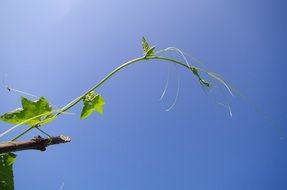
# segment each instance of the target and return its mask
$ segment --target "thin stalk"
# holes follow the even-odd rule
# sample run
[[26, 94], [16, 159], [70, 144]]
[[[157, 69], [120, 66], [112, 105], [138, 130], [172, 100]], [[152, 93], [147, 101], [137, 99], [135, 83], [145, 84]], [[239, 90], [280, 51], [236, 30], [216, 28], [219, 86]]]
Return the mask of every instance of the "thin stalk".
[[[100, 81], [95, 85], [83, 94], [80, 96], [76, 98], [66, 105], [59, 110], [54, 116], [55, 117], [65, 112], [71, 108], [79, 102], [88, 94], [92, 91], [93, 91], [99, 87], [104, 84], [105, 80], [106, 81], [115, 74], [124, 68], [131, 64], [145, 60], [153, 60], [151, 59], [158, 60], [162, 60], [172, 62], [188, 69], [192, 69], [191, 68], [199, 69], [195, 67], [191, 67], [188, 65], [179, 61], [167, 57], [161, 56], [156, 56], [152, 55], [154, 56], [144, 56], [136, 58], [125, 63], [121, 65], [115, 69], [107, 75]], [[14, 141], [21, 137], [35, 127], [33, 126], [32, 126], [21, 133], [11, 140], [12, 141]]]
[[196, 69], [200, 69], [196, 67], [191, 67], [184, 63], [171, 58], [166, 57], [162, 56], [153, 56], [148, 59], [154, 59], [167, 61], [175, 63], [188, 69], [194, 68]]
[[144, 56], [137, 58], [127, 62], [121, 65], [115, 69], [107, 75], [99, 82], [90, 89], [84, 93], [84, 94], [80, 96], [75, 99], [59, 110], [59, 112], [55, 115], [57, 116], [68, 110], [80, 101], [88, 94], [92, 91], [93, 91], [100, 86], [107, 80], [116, 73], [121, 70], [125, 67], [132, 64], [146, 59], [146, 57]]
[[[143, 57], [136, 58], [121, 65], [115, 69], [107, 75], [99, 82], [83, 94], [80, 96], [76, 98], [66, 105], [59, 110], [54, 116], [55, 117], [56, 117], [61, 114], [68, 110], [75, 105], [85, 97], [86, 95], [92, 91], [93, 91], [100, 86], [107, 80], [116, 73], [125, 67], [136, 62], [138, 62], [147, 59], [145, 56], [141, 56]], [[12, 139], [11, 141], [14, 141], [18, 139], [24, 135], [32, 129], [35, 127], [33, 126], [32, 126], [21, 133]]]
[[143, 56], [138, 58], [137, 58], [127, 62], [121, 65], [115, 69], [107, 75], [99, 82], [90, 89], [83, 94], [75, 99], [59, 110], [59, 112], [55, 115], [57, 116], [68, 110], [80, 101], [88, 94], [92, 91], [93, 91], [103, 84], [106, 81], [115, 74], [127, 66], [137, 62], [144, 61], [142, 60], [156, 59], [168, 61], [178, 64], [187, 68], [190, 69], [191, 67], [181, 62], [167, 57], [159, 56], [153, 56], [147, 57]]

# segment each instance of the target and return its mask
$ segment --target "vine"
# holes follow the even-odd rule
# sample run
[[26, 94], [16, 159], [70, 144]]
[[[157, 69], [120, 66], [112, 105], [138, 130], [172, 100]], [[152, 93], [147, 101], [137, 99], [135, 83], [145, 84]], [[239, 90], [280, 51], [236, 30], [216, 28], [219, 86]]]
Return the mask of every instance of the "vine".
[[[82, 101], [83, 104], [80, 116], [81, 119], [86, 119], [94, 112], [101, 114], [103, 113], [103, 107], [105, 102], [102, 96], [94, 91], [104, 84], [111, 77], [123, 69], [128, 66], [142, 61], [157, 60], [168, 62], [181, 66], [190, 71], [197, 79], [200, 85], [204, 87], [210, 88], [212, 83], [202, 78], [201, 74], [204, 73], [224, 86], [231, 95], [233, 95], [230, 87], [221, 77], [216, 74], [200, 68], [199, 67], [191, 66], [187, 61], [183, 53], [178, 48], [167, 48], [155, 52], [156, 46], [150, 47], [148, 43], [144, 37], [142, 37], [142, 46], [144, 54], [121, 65], [109, 73], [101, 80], [87, 91], [60, 109], [54, 111], [47, 100], [43, 97], [33, 101], [21, 96], [21, 100], [22, 108], [15, 109], [0, 116], [0, 120], [15, 125], [0, 135], [1, 137], [22, 125], [25, 124], [29, 126], [28, 128], [13, 138], [9, 143], [13, 143], [21, 137], [28, 133], [31, 129], [36, 129], [53, 139], [39, 127], [51, 122], [59, 116], [67, 111]], [[13, 189], [13, 178], [12, 165], [15, 159], [16, 155], [12, 153], [6, 153], [4, 154], [0, 154], [3, 163], [2, 165], [5, 169], [0, 169], [0, 186], [5, 184], [6, 189]], [[185, 61], [183, 62], [163, 55], [161, 54], [168, 51], [175, 51], [181, 54]], [[45, 143], [47, 145], [53, 141]]]

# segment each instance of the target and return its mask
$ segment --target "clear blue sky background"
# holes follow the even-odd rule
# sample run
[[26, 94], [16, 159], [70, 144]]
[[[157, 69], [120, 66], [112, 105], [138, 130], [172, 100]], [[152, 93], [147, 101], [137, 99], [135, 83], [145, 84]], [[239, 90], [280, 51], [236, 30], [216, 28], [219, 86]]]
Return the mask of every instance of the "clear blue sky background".
[[[287, 140], [280, 140], [280, 135], [272, 122], [282, 129], [286, 129], [286, 103], [287, 19], [286, 5], [285, 1], [259, 0], [180, 0], [174, 1], [152, 0], [141, 1], [131, 0], [114, 1], [100, 0], [89, 1], [79, 0], [31, 0], [21, 1], [1, 0], [0, 5], [0, 79], [13, 87], [39, 96], [43, 95], [56, 107], [61, 107], [88, 89], [113, 69], [126, 61], [142, 55], [140, 43], [142, 34], [159, 48], [175, 46], [193, 55], [202, 61], [207, 68], [220, 74], [254, 102], [250, 103], [238, 96], [229, 97], [235, 117], [229, 117], [227, 110], [213, 102], [212, 98], [206, 95], [192, 74], [183, 68], [178, 68], [181, 82], [181, 88], [177, 105], [169, 112], [164, 111], [173, 101], [176, 91], [176, 70], [172, 66], [170, 84], [164, 101], [158, 101], [164, 86], [167, 73], [167, 64], [155, 61], [138, 63], [117, 74], [98, 90], [106, 100], [103, 117], [96, 114], [83, 121], [79, 120], [80, 105], [69, 111], [77, 114], [70, 116], [62, 116], [52, 123], [42, 128], [52, 135], [66, 134], [72, 138], [72, 143], [51, 147], [46, 152], [28, 151], [18, 153], [15, 169], [15, 184], [17, 190], [57, 190], [63, 182], [65, 190], [95, 189], [104, 190], [212, 190], [274, 190], [287, 190]], [[20, 107], [19, 98], [20, 94], [8, 92], [3, 85], [0, 89], [0, 109], [1, 113]], [[1, 142], [7, 140], [24, 130], [24, 125], [17, 130], [2, 138]], [[257, 105], [268, 114], [269, 120], [255, 111], [253, 103]], [[12, 126], [1, 122], [1, 132]], [[28, 139], [39, 133], [35, 131], [23, 139]]]

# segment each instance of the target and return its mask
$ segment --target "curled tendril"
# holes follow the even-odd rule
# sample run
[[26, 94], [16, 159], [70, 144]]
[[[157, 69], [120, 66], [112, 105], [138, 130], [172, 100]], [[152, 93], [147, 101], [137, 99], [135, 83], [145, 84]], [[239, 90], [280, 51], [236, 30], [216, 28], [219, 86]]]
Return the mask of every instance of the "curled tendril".
[[[235, 96], [234, 95], [230, 86], [221, 76], [215, 73], [209, 71], [203, 68], [203, 64], [192, 56], [184, 52], [178, 48], [174, 47], [168, 47], [168, 48], [155, 52], [158, 53], [162, 53], [166, 52], [171, 51], [178, 53], [183, 59], [187, 67], [188, 66], [192, 72], [198, 79], [202, 87], [211, 87], [211, 83], [208, 81], [207, 81], [200, 76], [199, 71], [201, 71], [207, 74], [211, 79], [216, 81], [223, 85], [227, 90], [231, 96]], [[231, 116], [233, 115], [231, 107], [222, 89], [220, 89], [220, 93], [221, 93], [223, 98], [226, 103], [219, 102], [219, 101], [215, 99], [215, 102], [220, 105], [228, 109], [230, 117]], [[201, 66], [200, 68], [195, 67], [190, 65], [188, 61], [187, 56], [191, 57], [192, 59], [193, 60]]]
[[[166, 111], [170, 111], [172, 108], [173, 110], [173, 108], [176, 104], [178, 100], [180, 89], [180, 79], [178, 74], [178, 70], [176, 73], [177, 73], [177, 89], [175, 98], [173, 102], [170, 107], [165, 110]], [[177, 71], [177, 66], [176, 69]]]
[[28, 96], [35, 98], [39, 98], [39, 97], [33, 94], [23, 91], [10, 87], [12, 86], [7, 85], [6, 80], [5, 80], [8, 75], [6, 74], [3, 80], [2, 79], [2, 83], [5, 88], [6, 89], [8, 89], [6, 90], [13, 92], [11, 91], [18, 93]]
[[[177, 84], [177, 89], [175, 98], [173, 102], [170, 107], [169, 107], [164, 111], [169, 111], [173, 109], [176, 104], [178, 100], [180, 89], [180, 80], [178, 72], [178, 68], [176, 67]], [[189, 68], [191, 68], [190, 63], [189, 65], [188, 61], [185, 56], [181, 51], [180, 49], [174, 47], [170, 47], [168, 48], [167, 48], [162, 52], [167, 51], [174, 51], [180, 54], [183, 58], [186, 64]], [[168, 74], [164, 89], [162, 94], [160, 98], [161, 101], [165, 95], [169, 84], [170, 74], [170, 68], [168, 65]], [[155, 52], [158, 53], [160, 52]]]
[[167, 73], [167, 77], [165, 83], [164, 90], [163, 88], [162, 94], [159, 100], [162, 101], [162, 99], [163, 99], [165, 95], [169, 84], [170, 76], [170, 65], [167, 65], [168, 68]]

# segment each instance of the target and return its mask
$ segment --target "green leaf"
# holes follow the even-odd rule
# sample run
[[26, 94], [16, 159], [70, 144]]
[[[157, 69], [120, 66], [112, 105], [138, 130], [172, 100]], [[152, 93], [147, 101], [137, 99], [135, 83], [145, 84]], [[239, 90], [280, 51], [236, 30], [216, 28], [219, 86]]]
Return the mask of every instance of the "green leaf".
[[149, 45], [146, 40], [145, 37], [142, 37], [142, 47], [144, 51], [145, 55], [147, 53], [150, 48], [149, 49]]
[[18, 124], [23, 123], [31, 126], [39, 124], [39, 125], [44, 124], [51, 121], [53, 119], [52, 108], [48, 102], [44, 97], [40, 97], [38, 100], [34, 101], [29, 100], [24, 97], [21, 97], [22, 108], [19, 108], [4, 114], [4, 115], [0, 116], [0, 120], [1, 120], [8, 123], [14, 124]]
[[5, 154], [0, 154], [0, 189], [10, 190], [14, 190], [13, 169], [13, 163], [15, 162], [16, 156], [15, 154], [11, 153], [7, 153]]
[[97, 94], [96, 94], [92, 91], [86, 95], [83, 99], [83, 102], [84, 106], [83, 106], [80, 118], [83, 119], [87, 118], [88, 117], [95, 111], [101, 114], [103, 113], [103, 106], [105, 103], [105, 102], [101, 95]]
[[154, 55], [154, 50], [156, 46], [154, 46], [150, 48], [148, 43], [144, 37], [142, 37], [142, 47], [144, 51], [144, 53], [146, 57]]
[[151, 47], [146, 53], [146, 56], [150, 56], [154, 55], [154, 49], [157, 47], [155, 46]]

